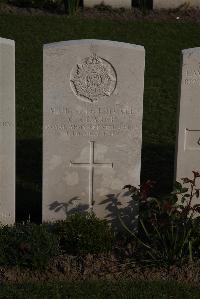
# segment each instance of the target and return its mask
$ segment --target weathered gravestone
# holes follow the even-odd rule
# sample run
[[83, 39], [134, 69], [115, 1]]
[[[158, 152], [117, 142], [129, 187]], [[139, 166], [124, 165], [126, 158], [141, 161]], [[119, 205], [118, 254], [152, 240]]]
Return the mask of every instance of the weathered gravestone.
[[15, 222], [15, 45], [14, 41], [6, 39], [0, 38], [0, 224], [11, 224]]
[[189, 7], [200, 7], [200, 0], [153, 0], [153, 5], [154, 9], [174, 9], [180, 7], [180, 6], [185, 5]]
[[200, 171], [200, 103], [200, 48], [193, 48], [193, 49], [182, 50], [183, 59], [182, 57], [182, 69], [181, 90], [179, 108], [179, 113], [177, 141], [177, 150], [176, 173], [176, 178], [179, 182], [181, 178], [187, 177], [192, 178], [192, 171]]
[[[53, 220], [65, 218], [67, 213], [92, 209], [100, 218], [113, 218], [113, 203], [121, 189], [126, 184], [139, 185], [140, 181], [142, 131], [144, 69], [145, 52], [143, 47], [119, 42], [92, 40], [78, 40], [44, 45], [44, 118], [43, 147], [43, 220]], [[126, 204], [124, 199], [122, 205]]]
[[95, 5], [99, 5], [103, 3], [103, 4], [112, 6], [114, 8], [119, 8], [123, 7], [124, 8], [131, 8], [132, 6], [132, 0], [103, 0], [105, 1], [99, 0], [84, 0], [84, 6], [87, 7], [94, 7]]

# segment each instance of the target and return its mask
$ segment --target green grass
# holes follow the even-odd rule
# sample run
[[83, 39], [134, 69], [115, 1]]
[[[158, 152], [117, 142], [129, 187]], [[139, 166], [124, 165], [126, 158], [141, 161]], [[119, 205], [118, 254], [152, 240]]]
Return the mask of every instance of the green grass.
[[25, 298], [34, 299], [50, 299], [48, 298], [57, 299], [91, 299], [93, 298], [98, 299], [103, 299], [107, 298], [114, 299], [152, 299], [200, 299], [200, 288], [187, 285], [179, 284], [172, 282], [122, 282], [114, 284], [110, 282], [80, 282], [66, 283], [51, 283], [19, 284], [13, 285], [10, 284], [0, 285], [0, 298], [5, 299], [27, 299]]
[[[32, 221], [40, 217], [37, 210], [41, 210], [41, 185], [42, 137], [42, 44], [64, 40], [92, 38], [99, 39], [107, 39], [144, 45], [146, 49], [146, 64], [144, 106], [143, 139], [142, 164], [142, 181], [148, 178], [157, 180], [160, 187], [155, 192], [162, 193], [172, 189], [176, 123], [176, 112], [178, 96], [180, 57], [181, 49], [200, 46], [200, 24], [171, 22], [129, 21], [122, 21], [82, 19], [77, 17], [70, 18], [65, 16], [24, 16], [0, 15], [0, 36], [16, 40], [16, 90], [17, 112], [17, 219], [26, 219], [30, 213]], [[23, 211], [18, 207], [23, 206]]]

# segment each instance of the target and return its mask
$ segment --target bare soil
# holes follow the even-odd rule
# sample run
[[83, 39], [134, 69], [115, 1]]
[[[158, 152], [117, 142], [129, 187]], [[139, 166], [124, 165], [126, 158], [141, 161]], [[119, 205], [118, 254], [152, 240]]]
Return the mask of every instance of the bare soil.
[[158, 280], [169, 281], [171, 280], [183, 283], [188, 283], [197, 285], [200, 281], [200, 260], [193, 263], [188, 263], [180, 267], [176, 266], [170, 267], [169, 269], [163, 268], [146, 268], [137, 266], [130, 260], [122, 263], [113, 256], [88, 255], [84, 258], [74, 256], [64, 255], [53, 259], [46, 270], [40, 271], [32, 271], [28, 269], [21, 269], [17, 267], [8, 268], [2, 267], [0, 269], [0, 283], [7, 282], [15, 283], [47, 281], [59, 281], [106, 280], [118, 281], [123, 279], [128, 280], [132, 280], [153, 281]]

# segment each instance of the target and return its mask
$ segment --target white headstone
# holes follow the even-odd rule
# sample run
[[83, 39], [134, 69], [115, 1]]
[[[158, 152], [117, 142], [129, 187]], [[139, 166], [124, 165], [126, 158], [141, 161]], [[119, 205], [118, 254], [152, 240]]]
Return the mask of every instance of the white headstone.
[[182, 57], [182, 69], [181, 90], [179, 107], [178, 111], [179, 115], [178, 131], [177, 138], [177, 150], [176, 173], [176, 178], [179, 182], [181, 178], [187, 177], [192, 178], [192, 171], [200, 171], [200, 117], [199, 119], [200, 111], [200, 48], [193, 48], [193, 49], [182, 50], [183, 59]]
[[200, 0], [153, 0], [153, 5], [154, 9], [174, 9], [180, 7], [180, 6], [185, 5], [189, 7], [200, 7]]
[[105, 1], [101, 0], [84, 0], [84, 7], [94, 7], [95, 5], [99, 5], [103, 3], [103, 4], [112, 6], [114, 8], [131, 8], [132, 6], [132, 0], [103, 0]]
[[44, 100], [43, 155], [43, 220], [53, 220], [66, 218], [66, 213], [77, 211], [92, 209], [99, 217], [106, 218], [112, 213], [112, 205], [108, 205], [109, 200], [114, 200], [124, 185], [129, 184], [140, 185], [142, 129], [144, 74], [145, 52], [143, 47], [119, 42], [92, 40], [78, 40], [44, 45]]
[[0, 224], [13, 224], [15, 221], [15, 45], [14, 41], [6, 39], [0, 38]]

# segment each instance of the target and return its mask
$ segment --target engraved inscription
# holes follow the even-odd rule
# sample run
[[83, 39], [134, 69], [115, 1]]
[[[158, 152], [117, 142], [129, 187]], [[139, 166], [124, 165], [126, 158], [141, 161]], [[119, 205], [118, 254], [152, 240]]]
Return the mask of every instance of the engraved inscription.
[[11, 217], [10, 213], [5, 213], [1, 212], [0, 215], [0, 219], [6, 219]]
[[83, 162], [78, 163], [74, 163], [70, 161], [70, 167], [77, 167], [88, 168], [89, 172], [89, 205], [90, 209], [92, 209], [94, 202], [93, 194], [94, 176], [94, 168], [98, 167], [109, 168], [113, 168], [113, 163], [95, 163], [94, 158], [94, 146], [95, 142], [94, 141], [90, 141], [90, 154], [89, 163], [81, 163]]
[[103, 107], [99, 107], [95, 106], [94, 109], [89, 107], [81, 111], [67, 107], [50, 107], [49, 115], [51, 116], [51, 120], [45, 124], [45, 129], [48, 130], [58, 131], [62, 132], [66, 135], [71, 136], [84, 136], [88, 137], [109, 136], [117, 136], [125, 133], [134, 129], [134, 111], [133, 107], [123, 107], [120, 105], [115, 105], [113, 106]]
[[185, 85], [191, 86], [192, 85], [199, 85], [200, 87], [200, 66], [199, 64], [198, 68], [195, 68], [191, 67], [186, 69], [184, 81]]
[[71, 87], [76, 96], [80, 99], [87, 102], [94, 102], [102, 99], [111, 96], [114, 91], [116, 87], [117, 80], [116, 73], [113, 67], [110, 63], [94, 54], [91, 55], [91, 56], [84, 59], [81, 63], [76, 65], [72, 70], [70, 76], [70, 81]]
[[185, 150], [200, 150], [200, 130], [192, 130], [186, 129], [185, 132]]
[[13, 122], [9, 121], [0, 121], [0, 127], [13, 127]]

